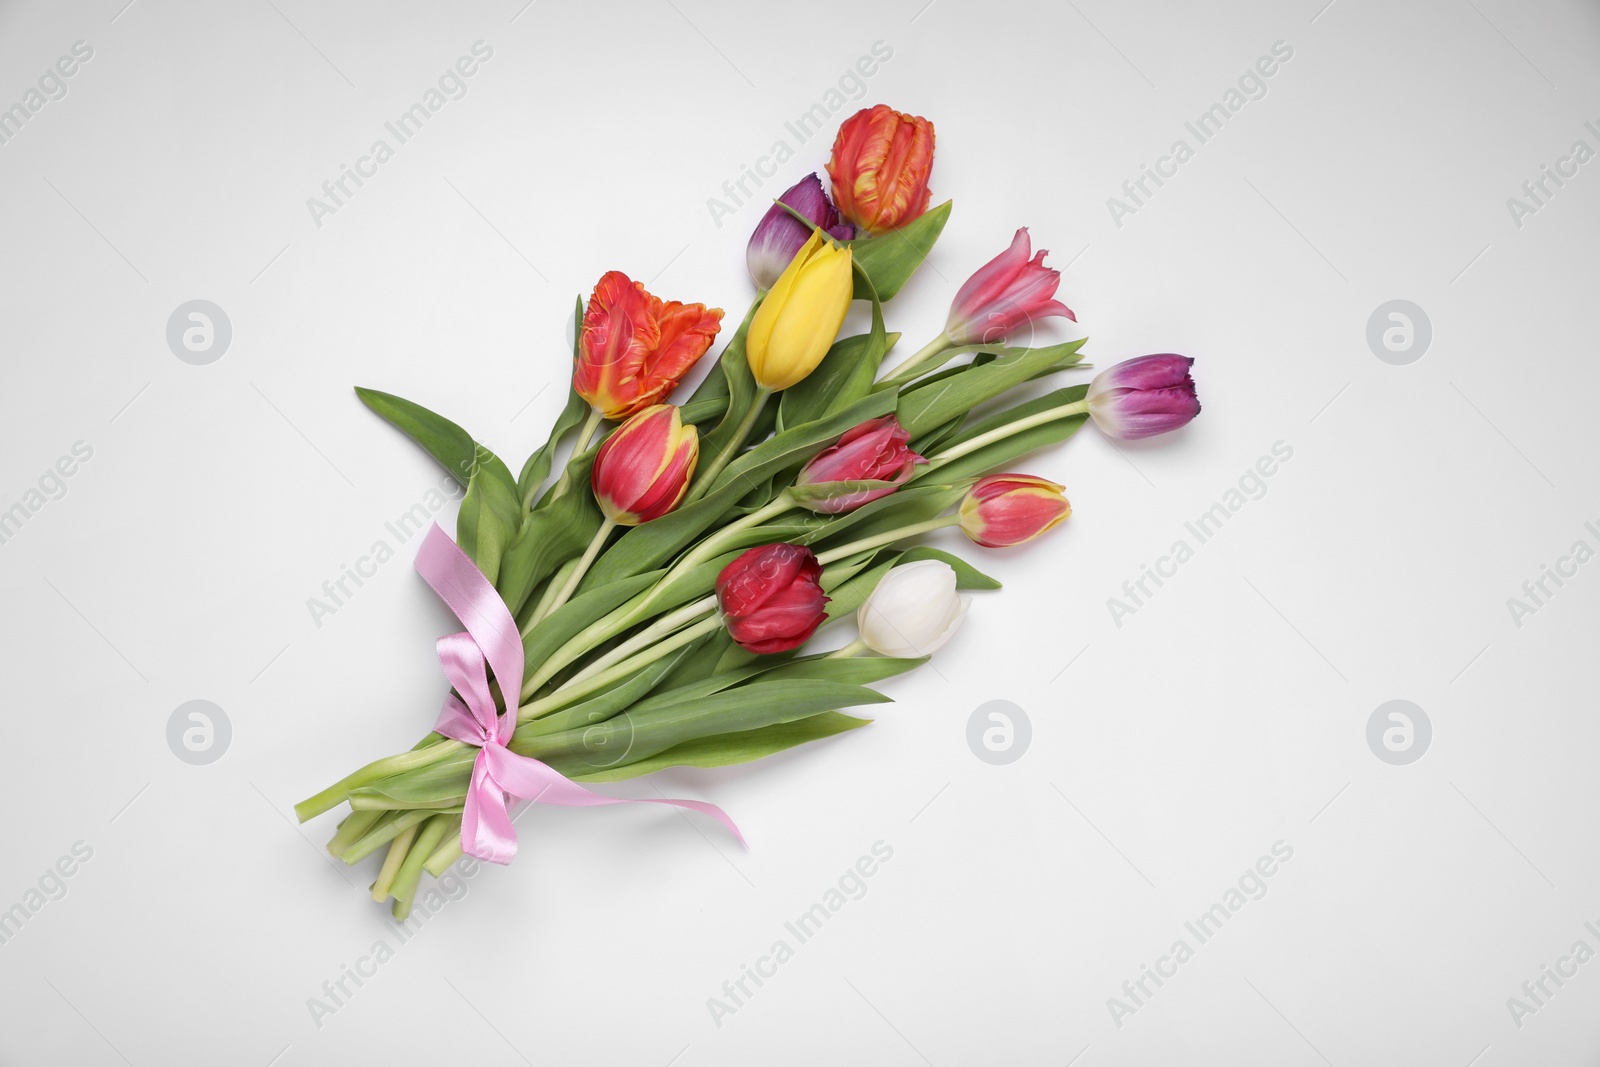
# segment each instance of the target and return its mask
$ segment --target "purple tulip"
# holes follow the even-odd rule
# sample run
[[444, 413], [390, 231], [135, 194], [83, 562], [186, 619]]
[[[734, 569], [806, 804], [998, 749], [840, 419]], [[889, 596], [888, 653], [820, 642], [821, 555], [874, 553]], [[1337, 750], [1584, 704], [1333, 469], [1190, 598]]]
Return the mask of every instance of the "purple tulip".
[[1200, 412], [1195, 383], [1190, 373], [1193, 358], [1172, 354], [1153, 354], [1124, 361], [1101, 372], [1091, 381], [1086, 398], [1088, 412], [1102, 431], [1111, 437], [1130, 440], [1152, 436], [1181, 428]]
[[[763, 217], [753, 233], [747, 248], [747, 265], [753, 281], [762, 290], [770, 289], [810, 235], [811, 230], [775, 203]], [[838, 240], [848, 240], [854, 237], [854, 228], [841, 220], [838, 212], [826, 193], [818, 176], [811, 173], [787, 191], [778, 199]]]

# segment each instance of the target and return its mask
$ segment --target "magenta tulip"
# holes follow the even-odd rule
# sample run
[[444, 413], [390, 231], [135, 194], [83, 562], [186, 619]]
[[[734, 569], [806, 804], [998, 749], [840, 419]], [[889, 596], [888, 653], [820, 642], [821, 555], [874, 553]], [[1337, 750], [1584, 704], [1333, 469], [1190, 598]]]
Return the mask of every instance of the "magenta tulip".
[[1153, 354], [1121, 362], [1099, 373], [1091, 382], [1086, 397], [1088, 412], [1102, 431], [1111, 437], [1133, 440], [1152, 436], [1181, 428], [1200, 412], [1195, 383], [1190, 372], [1193, 358], [1172, 354]]
[[893, 414], [867, 421], [849, 430], [833, 445], [819, 453], [802, 468], [790, 493], [801, 506], [820, 514], [841, 514], [892, 493], [911, 478], [917, 465], [925, 459], [908, 447], [909, 435]]

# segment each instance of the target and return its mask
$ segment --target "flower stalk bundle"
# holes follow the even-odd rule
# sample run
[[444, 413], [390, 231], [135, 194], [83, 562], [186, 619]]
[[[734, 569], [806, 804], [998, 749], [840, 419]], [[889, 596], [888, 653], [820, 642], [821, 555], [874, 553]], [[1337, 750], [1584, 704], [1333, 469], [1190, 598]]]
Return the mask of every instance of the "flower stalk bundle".
[[[933, 124], [878, 104], [843, 123], [826, 168], [832, 193], [812, 174], [776, 201], [751, 235], [746, 258], [758, 293], [698, 388], [674, 404], [677, 386], [723, 332], [722, 310], [658, 298], [617, 270], [606, 273], [578, 309], [569, 403], [518, 474], [449, 419], [388, 393], [358, 389], [367, 406], [410, 436], [465, 484], [454, 543], [436, 527], [426, 538], [416, 566], [466, 628], [439, 640], [440, 662], [452, 687], [434, 730], [409, 751], [368, 763], [295, 807], [302, 821], [348, 805], [328, 848], [349, 864], [383, 852], [372, 896], [405, 917], [425, 874], [439, 875], [464, 853], [505, 864], [517, 853], [511, 811], [518, 801], [579, 806], [624, 802], [587, 788], [672, 767], [741, 764], [867, 725], [849, 710], [888, 700], [872, 685], [917, 667], [949, 640], [969, 613], [969, 591], [998, 585], [960, 557], [913, 541], [948, 526], [987, 549], [1021, 545], [1059, 525], [1072, 513], [1060, 484], [1008, 469], [1020, 457], [1066, 440], [1090, 420], [1111, 437], [1140, 438], [1180, 428], [1199, 412], [1189, 358], [1154, 354], [1115, 365], [1088, 382], [1018, 399], [1025, 386], [1082, 366], [1082, 340], [1027, 346], [1011, 343], [1049, 318], [1076, 318], [1055, 296], [1060, 276], [1033, 253], [1026, 228], [961, 288], [939, 335], [911, 357], [884, 366], [900, 335], [887, 332], [882, 307], [912, 278], [945, 227], [952, 204], [930, 208]], [[819, 630], [853, 616], [858, 636], [827, 653], [805, 648]], [[866, 333], [837, 336], [855, 301], [871, 310]], [[720, 820], [737, 836], [732, 819], [706, 802], [659, 799]]]

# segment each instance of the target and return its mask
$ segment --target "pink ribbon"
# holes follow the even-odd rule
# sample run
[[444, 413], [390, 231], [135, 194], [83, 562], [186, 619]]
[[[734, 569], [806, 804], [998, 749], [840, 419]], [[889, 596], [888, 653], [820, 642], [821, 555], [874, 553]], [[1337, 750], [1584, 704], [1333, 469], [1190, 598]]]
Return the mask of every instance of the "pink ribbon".
[[[461, 841], [464, 853], [489, 862], [508, 864], [517, 854], [517, 839], [507, 806], [512, 797], [556, 805], [582, 807], [634, 802], [659, 803], [693, 810], [715, 817], [744, 845], [739, 829], [719, 807], [705, 802], [662, 798], [616, 798], [593, 793], [539, 760], [515, 754], [506, 747], [514, 734], [524, 666], [523, 642], [513, 618], [492, 585], [436, 523], [424, 538], [414, 566], [467, 629], [438, 639], [437, 648], [443, 670], [455, 689], [447, 698], [434, 729], [442, 735], [479, 748], [462, 814]], [[507, 711], [498, 715], [486, 669], [492, 669]]]

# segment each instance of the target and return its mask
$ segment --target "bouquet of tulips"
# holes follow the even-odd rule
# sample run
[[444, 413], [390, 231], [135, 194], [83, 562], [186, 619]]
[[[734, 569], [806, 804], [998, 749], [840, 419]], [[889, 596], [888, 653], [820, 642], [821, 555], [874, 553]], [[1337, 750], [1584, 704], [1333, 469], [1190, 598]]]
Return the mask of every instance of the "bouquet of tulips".
[[[912, 356], [884, 369], [900, 335], [886, 331], [883, 309], [922, 263], [948, 221], [950, 202], [929, 209], [934, 133], [930, 122], [876, 105], [842, 123], [827, 168], [833, 197], [815, 174], [789, 189], [760, 220], [747, 249], [756, 298], [701, 385], [677, 406], [668, 398], [721, 332], [722, 310], [657, 298], [616, 270], [603, 276], [579, 311], [569, 403], [517, 475], [455, 423], [391, 394], [358, 389], [362, 401], [425, 448], [465, 485], [454, 542], [435, 526], [424, 541], [416, 566], [465, 627], [439, 640], [440, 663], [453, 686], [434, 729], [410, 751], [372, 762], [296, 806], [301, 821], [348, 803], [329, 850], [350, 864], [387, 848], [372, 894], [406, 917], [425, 871], [437, 876], [464, 854], [506, 864], [517, 852], [510, 810], [519, 801], [581, 806], [625, 802], [586, 787], [678, 765], [710, 767], [744, 763], [868, 724], [843, 710], [888, 700], [871, 684], [922, 665], [962, 624], [970, 591], [998, 585], [955, 554], [907, 542], [950, 525], [981, 547], [1013, 546], [1042, 535], [1071, 514], [1060, 484], [1006, 470], [1018, 457], [1071, 437], [1088, 419], [1114, 438], [1140, 438], [1181, 427], [1199, 412], [1189, 357], [1146, 355], [1105, 369], [1091, 380], [1004, 405], [1015, 389], [1082, 365], [1082, 341], [1013, 348], [1006, 339], [1048, 317], [1076, 318], [1054, 295], [1060, 280], [1023, 230], [959, 289], [942, 333]], [[857, 635], [832, 651], [804, 654], [818, 628], [854, 615]], [[867, 332], [838, 337], [854, 300], [871, 309]], [[655, 799], [714, 817], [739, 834], [722, 810], [701, 801]], [[570, 438], [572, 447], [559, 474], [554, 459]]]

